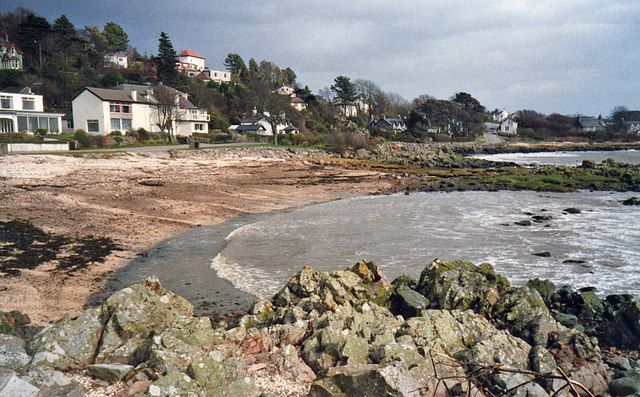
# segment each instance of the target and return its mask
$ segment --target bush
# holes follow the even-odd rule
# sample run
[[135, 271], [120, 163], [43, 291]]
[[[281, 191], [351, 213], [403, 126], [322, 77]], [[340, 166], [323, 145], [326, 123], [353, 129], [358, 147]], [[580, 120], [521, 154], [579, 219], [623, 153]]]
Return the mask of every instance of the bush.
[[92, 142], [91, 138], [87, 132], [83, 130], [80, 129], [75, 131], [74, 136], [74, 140], [78, 141], [80, 147], [83, 148], [91, 148], [92, 146]]
[[36, 129], [36, 132], [35, 130], [34, 135], [41, 139], [44, 139], [48, 132], [46, 129], [38, 128], [40, 129]]
[[350, 151], [356, 151], [363, 148], [371, 151], [377, 143], [365, 133], [357, 131], [352, 132], [338, 131], [328, 136], [326, 142], [326, 147], [328, 151], [341, 154]]

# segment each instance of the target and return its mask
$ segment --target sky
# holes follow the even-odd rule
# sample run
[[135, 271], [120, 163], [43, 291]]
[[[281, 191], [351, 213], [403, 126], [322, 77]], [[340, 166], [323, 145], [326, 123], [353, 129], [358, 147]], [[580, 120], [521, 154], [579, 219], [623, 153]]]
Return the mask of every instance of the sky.
[[1, 0], [0, 10], [7, 11], [22, 5], [51, 20], [65, 13], [78, 28], [87, 25], [101, 26], [110, 21], [120, 24], [129, 35], [130, 43], [142, 53], [156, 54], [160, 31], [167, 32], [177, 50], [191, 47], [205, 56], [209, 68], [220, 68], [227, 53], [239, 53], [244, 59], [269, 60], [281, 67], [290, 67], [296, 72], [299, 82], [315, 91], [330, 85], [337, 75], [372, 80], [386, 91], [398, 93], [409, 100], [424, 93], [444, 100], [459, 91], [471, 93], [488, 108], [533, 109], [546, 113], [608, 115], [614, 106], [623, 105], [637, 110], [640, 105], [640, 0], [391, 0], [263, 0], [259, 1], [143, 0], [114, 1], [110, 0]]

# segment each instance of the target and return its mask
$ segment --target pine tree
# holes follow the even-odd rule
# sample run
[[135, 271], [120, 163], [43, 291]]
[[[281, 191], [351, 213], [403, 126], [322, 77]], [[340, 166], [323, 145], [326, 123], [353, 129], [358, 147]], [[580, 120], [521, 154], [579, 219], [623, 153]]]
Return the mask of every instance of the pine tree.
[[358, 97], [355, 84], [351, 81], [349, 77], [343, 76], [339, 76], [335, 78], [334, 83], [330, 88], [335, 94], [335, 98], [334, 101], [340, 105], [344, 106], [355, 102]]
[[178, 69], [176, 64], [177, 60], [177, 54], [168, 35], [164, 32], [161, 32], [159, 41], [158, 54], [156, 61], [158, 75], [158, 79], [164, 83], [171, 84], [177, 81], [179, 77], [178, 73]]
[[51, 30], [55, 34], [65, 39], [70, 39], [76, 36], [77, 33], [74, 25], [69, 20], [66, 15], [62, 15], [55, 20]]
[[104, 26], [103, 33], [110, 46], [112, 51], [116, 52], [121, 51], [127, 51], [129, 42], [127, 34], [121, 26], [113, 22], [109, 22]]

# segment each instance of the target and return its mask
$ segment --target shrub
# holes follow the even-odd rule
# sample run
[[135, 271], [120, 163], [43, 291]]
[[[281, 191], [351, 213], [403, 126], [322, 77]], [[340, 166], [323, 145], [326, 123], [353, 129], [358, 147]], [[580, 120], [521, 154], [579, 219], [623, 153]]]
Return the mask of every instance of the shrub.
[[39, 128], [34, 132], [35, 136], [36, 136], [41, 139], [44, 139], [48, 132], [46, 129]]
[[371, 150], [377, 143], [365, 133], [357, 131], [336, 131], [327, 137], [326, 143], [326, 147], [328, 151], [341, 154], [350, 151], [355, 151], [362, 148], [369, 150]]
[[80, 129], [75, 131], [74, 136], [74, 140], [78, 141], [80, 147], [83, 148], [88, 148], [92, 147], [92, 142], [91, 138], [87, 132], [83, 130]]

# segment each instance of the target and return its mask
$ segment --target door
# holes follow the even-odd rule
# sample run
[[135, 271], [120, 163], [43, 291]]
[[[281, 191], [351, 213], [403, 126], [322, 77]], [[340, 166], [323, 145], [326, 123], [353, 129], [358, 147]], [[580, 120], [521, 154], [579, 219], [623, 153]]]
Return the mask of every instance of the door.
[[0, 133], [10, 133], [14, 132], [13, 129], [13, 121], [12, 119], [4, 118], [0, 118]]

